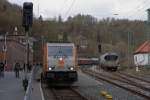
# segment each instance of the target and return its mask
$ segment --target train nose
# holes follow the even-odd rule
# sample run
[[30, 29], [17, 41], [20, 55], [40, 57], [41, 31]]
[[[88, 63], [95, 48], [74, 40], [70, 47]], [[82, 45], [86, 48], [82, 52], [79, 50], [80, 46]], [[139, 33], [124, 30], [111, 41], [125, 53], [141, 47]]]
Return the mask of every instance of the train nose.
[[64, 68], [64, 62], [65, 64], [64, 59], [65, 58], [60, 57], [58, 61], [58, 66], [59, 64], [60, 68]]

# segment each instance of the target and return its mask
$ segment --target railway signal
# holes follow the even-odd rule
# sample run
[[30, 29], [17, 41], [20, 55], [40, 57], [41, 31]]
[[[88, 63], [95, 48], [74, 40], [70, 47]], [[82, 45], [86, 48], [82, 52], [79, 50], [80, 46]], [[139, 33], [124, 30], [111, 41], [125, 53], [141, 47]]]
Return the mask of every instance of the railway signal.
[[[27, 60], [26, 63], [27, 61], [27, 66], [25, 67], [29, 66], [29, 35], [28, 37], [30, 27], [32, 27], [33, 15], [33, 3], [31, 2], [25, 2], [23, 5], [23, 14], [22, 18], [23, 16], [22, 21], [22, 25], [25, 29], [26, 35], [27, 49]], [[25, 90], [26, 90], [26, 89], [28, 85], [29, 84], [25, 84], [28, 83], [27, 74], [27, 68], [25, 68], [25, 76], [23, 80], [23, 86]]]
[[101, 53], [101, 44], [98, 44], [98, 52]]
[[29, 31], [29, 27], [33, 26], [32, 25], [33, 17], [33, 3], [29, 2], [25, 2], [23, 5], [23, 15], [22, 24], [25, 29], [25, 31]]

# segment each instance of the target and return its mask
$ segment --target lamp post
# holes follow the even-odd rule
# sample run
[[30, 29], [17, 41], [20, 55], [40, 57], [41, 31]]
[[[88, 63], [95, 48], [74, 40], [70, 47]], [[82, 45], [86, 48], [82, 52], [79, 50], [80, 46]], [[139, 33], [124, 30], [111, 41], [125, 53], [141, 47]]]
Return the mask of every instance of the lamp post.
[[148, 42], [148, 66], [150, 66], [150, 28], [149, 30], [150, 24], [150, 7], [148, 10], [147, 8], [148, 17], [147, 26], [147, 30]]
[[7, 49], [7, 38], [8, 32], [6, 32], [4, 38], [4, 44], [3, 48], [4, 56], [4, 66], [5, 64], [4, 71], [7, 63], [6, 59]]
[[[115, 28], [117, 26], [115, 25], [115, 20], [113, 21], [113, 20], [109, 24], [111, 28], [110, 28], [110, 44], [111, 44], [111, 48], [110, 48], [110, 51], [112, 52], [113, 51], [115, 50], [113, 49], [114, 40], [113, 39], [114, 36], [113, 36], [113, 34], [115, 32], [113, 28]], [[118, 16], [120, 14], [114, 13], [113, 15], [115, 17], [115, 16]], [[114, 18], [114, 19], [116, 19]]]

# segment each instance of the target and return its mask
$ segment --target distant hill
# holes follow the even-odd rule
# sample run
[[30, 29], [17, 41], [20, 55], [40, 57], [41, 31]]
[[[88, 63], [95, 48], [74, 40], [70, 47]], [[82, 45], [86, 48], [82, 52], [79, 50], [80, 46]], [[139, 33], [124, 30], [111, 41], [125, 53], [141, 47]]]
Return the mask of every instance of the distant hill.
[[21, 25], [21, 11], [22, 11], [21, 7], [15, 4], [12, 4], [10, 3], [6, 0], [0, 0], [0, 33], [9, 32], [13, 32], [15, 26], [17, 26], [19, 29]]

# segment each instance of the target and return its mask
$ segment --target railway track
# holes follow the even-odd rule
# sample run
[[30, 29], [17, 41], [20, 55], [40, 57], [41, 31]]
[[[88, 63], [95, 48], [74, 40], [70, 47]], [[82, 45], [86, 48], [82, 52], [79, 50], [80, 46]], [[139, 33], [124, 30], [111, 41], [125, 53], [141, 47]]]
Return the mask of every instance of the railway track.
[[135, 85], [139, 86], [139, 87], [144, 89], [150, 92], [150, 82], [147, 80], [143, 80], [145, 79], [140, 78], [130, 75], [124, 73], [118, 72], [120, 73], [113, 73], [113, 75], [117, 76], [129, 82], [130, 82]]
[[56, 87], [58, 88], [51, 87], [47, 87], [47, 86], [43, 84], [42, 87], [44, 94], [45, 100], [89, 100], [87, 99], [81, 95], [79, 94], [81, 93], [76, 92], [73, 88], [69, 87], [65, 88], [66, 87], [62, 88], [58, 87], [60, 88]]
[[150, 84], [150, 80], [147, 80], [137, 76], [129, 74], [130, 73], [118, 72], [119, 74], [123, 75], [128, 76], [128, 77], [133, 79], [133, 78], [137, 80], [145, 82]]
[[56, 98], [56, 100], [88, 100], [86, 99], [78, 93], [71, 88], [53, 88], [52, 91], [54, 94]]
[[142, 85], [136, 82], [133, 82], [133, 80], [131, 81], [130, 79], [124, 78], [120, 75], [118, 73], [118, 75], [113, 73], [113, 74], [108, 73], [104, 72], [96, 72], [92, 70], [88, 70], [90, 69], [86, 70], [83, 70], [83, 72], [89, 75], [94, 76], [98, 79], [101, 80], [107, 81], [107, 82], [115, 85], [122, 88], [127, 90], [133, 93], [143, 97], [148, 100], [150, 100], [150, 91], [149, 87], [142, 86]]

